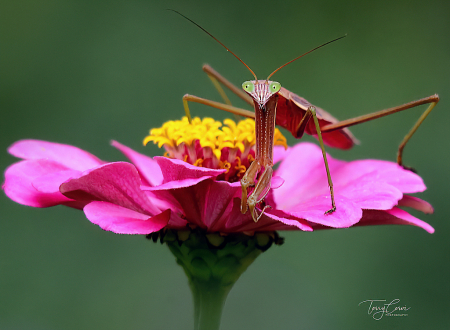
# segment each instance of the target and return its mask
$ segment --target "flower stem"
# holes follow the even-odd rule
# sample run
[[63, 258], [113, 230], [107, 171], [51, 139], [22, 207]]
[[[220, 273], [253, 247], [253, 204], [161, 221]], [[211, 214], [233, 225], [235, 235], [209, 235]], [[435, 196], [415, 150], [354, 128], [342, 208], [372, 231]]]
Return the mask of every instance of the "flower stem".
[[250, 236], [241, 233], [229, 234], [225, 236], [208, 233], [198, 229], [181, 231], [167, 230], [146, 236], [156, 241], [160, 238], [162, 243], [166, 243], [187, 276], [193, 297], [194, 305], [194, 330], [218, 330], [224, 305], [229, 292], [240, 276], [256, 258], [273, 244], [282, 244], [283, 240], [275, 232], [267, 233], [260, 233]]
[[226, 288], [217, 283], [207, 283], [191, 280], [189, 282], [193, 296], [194, 304], [194, 330], [214, 330], [219, 329], [222, 312], [227, 297], [231, 287]]

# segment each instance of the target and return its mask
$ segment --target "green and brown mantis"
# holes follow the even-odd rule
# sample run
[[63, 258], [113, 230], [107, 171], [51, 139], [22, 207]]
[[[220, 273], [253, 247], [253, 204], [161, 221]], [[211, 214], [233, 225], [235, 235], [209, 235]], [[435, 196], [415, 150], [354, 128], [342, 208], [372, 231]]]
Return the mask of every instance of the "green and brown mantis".
[[[188, 94], [183, 96], [183, 103], [187, 117], [191, 120], [188, 102], [200, 103], [242, 116], [255, 119], [256, 143], [255, 159], [249, 167], [241, 180], [242, 193], [241, 204], [241, 212], [245, 214], [249, 208], [253, 220], [257, 222], [269, 205], [264, 206], [258, 215], [257, 205], [262, 202], [270, 190], [271, 181], [273, 172], [273, 140], [275, 125], [282, 126], [292, 133], [295, 138], [301, 138], [305, 132], [316, 137], [319, 141], [321, 147], [327, 175], [331, 198], [331, 208], [324, 213], [329, 214], [336, 210], [333, 185], [328, 165], [324, 144], [333, 147], [343, 149], [350, 149], [357, 141], [346, 127], [351, 126], [425, 104], [430, 104], [400, 144], [397, 156], [397, 163], [402, 166], [402, 156], [404, 147], [421, 124], [438, 102], [440, 98], [437, 94], [398, 106], [342, 121], [336, 119], [328, 113], [310, 103], [305, 99], [283, 88], [280, 83], [269, 80], [280, 69], [309, 53], [343, 37], [338, 38], [317, 47], [297, 57], [276, 69], [264, 80], [259, 80], [253, 71], [236, 55], [227, 47], [202, 27], [190, 19], [178, 12], [174, 11], [201, 29], [215, 40], [240, 61], [254, 76], [255, 80], [245, 81], [242, 85], [242, 91], [214, 70], [208, 65], [203, 65], [203, 70], [207, 73], [222, 96], [227, 100], [224, 92], [220, 84], [225, 86], [242, 99], [254, 107], [254, 112], [235, 107], [229, 104], [212, 101]], [[248, 188], [255, 186], [254, 190], [248, 196]], [[262, 172], [256, 183], [256, 178], [262, 170]]]

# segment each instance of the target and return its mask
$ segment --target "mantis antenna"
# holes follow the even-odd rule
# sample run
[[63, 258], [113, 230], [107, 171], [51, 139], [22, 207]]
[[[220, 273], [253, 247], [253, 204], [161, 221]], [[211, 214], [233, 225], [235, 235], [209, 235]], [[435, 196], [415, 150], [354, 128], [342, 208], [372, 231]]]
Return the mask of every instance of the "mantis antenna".
[[256, 74], [251, 70], [249, 66], [227, 47], [210, 33], [208, 31], [198, 24], [184, 15], [177, 11], [172, 9], [166, 9], [176, 13], [189, 21], [195, 25], [206, 33], [210, 36], [221, 45], [229, 52], [237, 58], [252, 74], [255, 78], [255, 80], [258, 80]]
[[346, 34], [342, 36], [333, 40], [327, 42], [321, 45], [316, 47], [305, 53], [295, 58], [281, 66], [275, 70], [267, 77], [266, 82], [268, 81], [271, 76], [284, 67], [302, 57], [312, 52], [329, 44], [344, 38], [348, 35]]
[[[258, 80], [256, 75], [246, 63], [242, 60], [233, 52], [215, 37], [205, 29], [194, 21], [177, 11], [172, 9], [167, 9], [181, 16], [195, 25], [206, 33], [216, 41], [235, 57], [251, 72], [255, 79], [256, 80]], [[270, 77], [278, 71], [289, 64], [306, 55], [312, 52], [329, 44], [339, 40], [347, 36], [347, 34], [345, 34], [345, 35], [327, 42], [319, 46], [318, 46], [303, 54], [286, 63], [275, 70], [267, 77], [266, 82], [267, 83]]]

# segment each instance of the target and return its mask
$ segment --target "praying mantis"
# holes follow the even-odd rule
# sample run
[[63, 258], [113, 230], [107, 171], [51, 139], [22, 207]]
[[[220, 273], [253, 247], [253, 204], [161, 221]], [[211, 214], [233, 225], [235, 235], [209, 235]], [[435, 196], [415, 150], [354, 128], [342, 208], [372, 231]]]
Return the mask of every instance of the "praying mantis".
[[[276, 69], [264, 80], [259, 80], [254, 72], [238, 56], [206, 30], [198, 24], [175, 10], [171, 10], [188, 20], [209, 35], [234, 56], [251, 72], [255, 79], [243, 82], [241, 90], [231, 83], [208, 65], [202, 67], [227, 103], [221, 103], [187, 94], [183, 96], [183, 103], [186, 115], [191, 122], [188, 102], [199, 103], [242, 116], [255, 119], [256, 145], [255, 159], [248, 168], [241, 180], [242, 195], [241, 200], [241, 211], [244, 215], [249, 210], [253, 220], [257, 223], [269, 205], [265, 205], [259, 213], [256, 206], [262, 202], [270, 191], [273, 172], [273, 139], [276, 124], [290, 131], [295, 138], [301, 138], [305, 132], [317, 138], [321, 148], [327, 176], [331, 199], [331, 208], [323, 213], [332, 214], [336, 209], [333, 186], [325, 149], [325, 144], [331, 147], [346, 149], [351, 148], [357, 141], [348, 129], [348, 127], [375, 119], [424, 104], [430, 104], [398, 146], [397, 163], [406, 169], [413, 170], [404, 166], [402, 162], [403, 151], [405, 146], [415, 132], [439, 101], [439, 96], [436, 94], [398, 106], [341, 121], [338, 120], [322, 109], [313, 105], [303, 98], [283, 88], [279, 82], [268, 80], [279, 70], [300, 58], [326, 45], [341, 39], [345, 36], [333, 40], [319, 46], [295, 58]], [[254, 112], [232, 106], [228, 101], [220, 84], [224, 85], [239, 97], [254, 107]], [[249, 187], [255, 188], [248, 196]]]

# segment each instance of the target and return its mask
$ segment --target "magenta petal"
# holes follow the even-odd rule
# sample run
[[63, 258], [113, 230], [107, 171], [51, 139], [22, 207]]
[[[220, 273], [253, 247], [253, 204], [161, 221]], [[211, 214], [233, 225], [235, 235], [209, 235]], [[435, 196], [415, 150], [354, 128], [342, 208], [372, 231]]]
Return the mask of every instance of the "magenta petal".
[[266, 212], [264, 215], [273, 220], [275, 220], [284, 224], [295, 227], [303, 231], [313, 231], [313, 228], [304, 222], [303, 223], [300, 219], [298, 220], [289, 218], [285, 216], [281, 216], [280, 211], [277, 217], [277, 211], [275, 210], [276, 211]]
[[332, 172], [333, 183], [337, 186], [345, 185], [357, 179], [364, 178], [365, 180], [380, 181], [390, 184], [404, 193], [411, 193], [424, 191], [426, 188], [420, 176], [408, 170], [406, 170], [397, 164], [392, 162], [379, 160], [359, 160], [347, 163], [338, 169]]
[[330, 195], [324, 195], [322, 196], [318, 196], [306, 202], [297, 205], [285, 211], [285, 212], [298, 218], [307, 220], [314, 223], [336, 228], [346, 228], [352, 226], [360, 220], [362, 216], [362, 210], [350, 200], [341, 196], [336, 196], [335, 200], [336, 204], [336, 211], [330, 214], [323, 214], [331, 208]]
[[[363, 209], [390, 209], [395, 206], [402, 197], [402, 193], [423, 191], [425, 187], [421, 178], [417, 175], [392, 162], [373, 160], [365, 160], [349, 162], [339, 161], [327, 156], [336, 195], [343, 196], [352, 201], [359, 207]], [[280, 189], [272, 191], [274, 201], [279, 209], [291, 210], [301, 202], [306, 202], [314, 196], [324, 195], [328, 190], [327, 178], [322, 154], [320, 148], [310, 143], [303, 143], [292, 148], [275, 173], [287, 181]]]
[[[305, 231], [311, 231], [313, 230], [306, 220], [296, 218], [279, 210], [267, 209], [266, 210], [257, 223], [254, 222], [249, 213], [243, 214], [240, 211], [240, 198], [234, 198], [232, 202], [233, 204], [232, 210], [227, 215], [227, 220], [225, 226], [221, 231], [228, 232], [265, 232], [277, 230], [292, 230], [299, 229]], [[262, 212], [259, 208], [258, 212]]]
[[434, 233], [434, 228], [427, 223], [411, 215], [407, 212], [398, 208], [394, 208], [385, 212], [402, 220], [403, 220], [403, 224], [407, 224], [416, 226], [422, 228], [428, 232], [430, 233]]
[[99, 225], [102, 229], [119, 234], [147, 234], [158, 231], [166, 226], [170, 217], [170, 210], [167, 210], [153, 217], [113, 204], [106, 202], [98, 202], [94, 201], [86, 205], [84, 209], [86, 216], [92, 223]]
[[[212, 169], [194, 166], [182, 161], [175, 159], [171, 159], [163, 157], [155, 157], [162, 170], [164, 178], [164, 183], [153, 187], [145, 186], [141, 186], [141, 189], [145, 191], [159, 191], [177, 189], [190, 187], [196, 185], [201, 182], [212, 177], [215, 177], [220, 174], [225, 172], [227, 170], [214, 170]], [[240, 185], [238, 181], [236, 184]]]
[[163, 177], [164, 178], [163, 183], [180, 180], [191, 179], [195, 179], [203, 177], [215, 177], [221, 174], [226, 172], [226, 169], [218, 170], [195, 166], [187, 163], [183, 161], [175, 159], [171, 159], [164, 157], [155, 157], [155, 159], [158, 163], [162, 171]]
[[63, 165], [68, 168], [83, 171], [97, 166], [103, 163], [103, 162], [93, 155], [76, 147], [62, 144], [38, 140], [22, 140], [15, 143], [7, 149], [9, 153], [17, 157], [30, 160], [35, 159], [44, 159], [54, 161]]
[[151, 158], [147, 156], [137, 152], [128, 147], [123, 145], [116, 141], [112, 141], [111, 144], [118, 149], [135, 165], [138, 170], [148, 183], [153, 186], [160, 185], [163, 180], [162, 172], [157, 162]]
[[[51, 161], [40, 159], [42, 160], [27, 160], [16, 163], [7, 168], [5, 175], [5, 180], [3, 188], [7, 196], [16, 202], [25, 205], [36, 207], [49, 207], [71, 201], [72, 200], [62, 195], [58, 190], [49, 189], [48, 191], [39, 191], [33, 182], [38, 182], [40, 177], [45, 176], [51, 176], [60, 171], [65, 171], [68, 169], [60, 164]], [[49, 186], [59, 186], [61, 183], [60, 178], [54, 177], [48, 183]]]
[[335, 190], [335, 195], [344, 196], [363, 209], [373, 209], [388, 210], [394, 207], [403, 196], [402, 192], [398, 189], [391, 185], [381, 181], [374, 181], [356, 180], [343, 187], [337, 187]]
[[426, 214], [431, 214], [434, 212], [434, 208], [427, 202], [419, 198], [412, 196], [408, 195], [404, 195], [402, 199], [400, 200], [398, 204], [399, 206], [410, 207]]
[[153, 191], [154, 195], [163, 197], [169, 194], [179, 205], [185, 218], [190, 222], [202, 228], [206, 228], [210, 231], [224, 231], [226, 220], [230, 215], [232, 208], [232, 199], [240, 194], [240, 187], [223, 181], [217, 181], [207, 178], [195, 185], [186, 187], [162, 191]]
[[208, 227], [210, 231], [217, 231], [224, 227], [224, 223], [223, 219], [227, 218], [232, 210], [233, 203], [232, 202], [235, 197], [239, 196], [241, 192], [241, 188], [227, 182], [210, 180], [207, 182], [208, 186], [206, 191], [205, 189], [205, 196], [201, 201], [197, 201], [200, 207], [202, 222]]
[[278, 176], [273, 176], [271, 182], [271, 189], [277, 189], [283, 185], [285, 181], [282, 177]]
[[287, 148], [287, 149], [283, 146], [274, 146], [273, 149], [273, 163], [275, 164], [283, 160], [289, 153], [291, 149], [292, 148]]
[[194, 179], [188, 179], [172, 181], [153, 187], [141, 185], [141, 189], [145, 191], [158, 191], [175, 189], [184, 188], [188, 187], [193, 186], [201, 182], [210, 178], [211, 177], [205, 176], [207, 177], [202, 177]]
[[51, 193], [60, 192], [59, 188], [62, 183], [72, 178], [76, 178], [80, 175], [80, 171], [76, 170], [66, 170], [52, 173], [41, 176], [33, 181], [32, 184], [38, 191], [46, 193]]
[[407, 225], [413, 225], [421, 228], [425, 230], [429, 233], [434, 233], [434, 228], [427, 223], [411, 215], [405, 211], [398, 208], [394, 208], [388, 211], [368, 210], [364, 210], [363, 217], [359, 223], [355, 226], [376, 225], [394, 224]]
[[[301, 143], [289, 149], [289, 153], [281, 163], [274, 174], [283, 178], [286, 182], [280, 188], [272, 191], [274, 200], [278, 209], [290, 209], [292, 205], [296, 205], [301, 201], [305, 202], [312, 197], [324, 194], [328, 191], [328, 182], [322, 153], [319, 147], [311, 143]], [[331, 173], [334, 181], [334, 171], [339, 167], [345, 164], [346, 162], [338, 161], [328, 156], [328, 161]]]
[[60, 190], [64, 195], [75, 200], [88, 201], [92, 201], [96, 200], [105, 201], [145, 214], [157, 214], [161, 211], [155, 207], [147, 196], [140, 188], [141, 182], [140, 176], [134, 165], [124, 162], [117, 162], [115, 163], [109, 163], [83, 173], [79, 178], [71, 180], [62, 184]]

